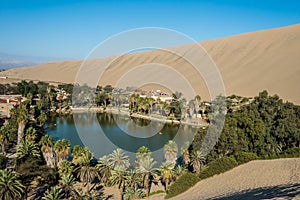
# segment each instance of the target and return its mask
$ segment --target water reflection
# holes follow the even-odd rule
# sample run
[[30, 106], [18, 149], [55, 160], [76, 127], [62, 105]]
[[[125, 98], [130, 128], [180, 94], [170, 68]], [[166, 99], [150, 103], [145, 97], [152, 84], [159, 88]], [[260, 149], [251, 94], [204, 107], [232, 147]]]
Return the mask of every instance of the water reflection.
[[163, 162], [163, 147], [169, 140], [173, 140], [177, 143], [179, 148], [186, 141], [192, 141], [197, 130], [197, 129], [187, 125], [171, 124], [164, 124], [157, 121], [153, 121], [144, 119], [132, 119], [128, 116], [102, 113], [74, 113], [72, 117], [54, 117], [50, 120], [49, 125], [48, 134], [53, 136], [55, 140], [64, 138], [70, 141], [72, 145], [87, 145], [97, 158], [110, 153], [117, 148], [121, 148], [127, 151], [132, 161], [134, 160], [134, 154], [139, 147], [144, 146], [148, 147], [153, 152], [153, 156], [158, 162]]

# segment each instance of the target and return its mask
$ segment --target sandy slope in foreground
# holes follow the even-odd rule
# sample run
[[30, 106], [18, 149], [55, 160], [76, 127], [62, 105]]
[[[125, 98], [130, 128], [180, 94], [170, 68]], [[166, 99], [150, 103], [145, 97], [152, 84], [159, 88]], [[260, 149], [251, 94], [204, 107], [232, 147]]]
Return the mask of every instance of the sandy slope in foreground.
[[[300, 199], [300, 158], [290, 158], [292, 159], [262, 160], [253, 161], [237, 167], [225, 173], [201, 181], [188, 191], [171, 199], [177, 200], [190, 199], [188, 200], [211, 199], [285, 199]], [[163, 196], [158, 195], [151, 198], [152, 199], [163, 199]]]
[[[276, 93], [282, 98], [300, 104], [300, 85], [300, 59], [299, 55], [300, 49], [300, 24], [289, 26], [237, 35], [220, 39], [205, 41], [200, 43], [211, 56], [216, 64], [222, 76], [227, 94], [238, 94], [244, 96], [256, 96], [260, 90], [266, 89], [272, 94]], [[184, 60], [165, 52], [156, 50], [141, 53], [137, 53], [121, 56], [111, 64], [100, 84], [111, 84], [115, 85], [121, 76], [137, 65], [148, 63], [158, 63], [167, 65], [172, 67], [185, 76], [190, 82], [198, 93], [206, 100], [210, 100], [206, 86], [202, 79], [191, 68], [189, 63]], [[82, 61], [60, 61], [29, 67], [9, 70], [5, 72], [0, 73], [0, 76], [7, 76], [14, 79], [2, 80], [2, 82], [7, 82], [19, 79], [24, 79], [50, 81], [67, 82], [74, 83], [75, 78]], [[90, 68], [84, 71], [86, 80], [90, 80], [92, 75], [96, 73], [98, 67], [104, 64], [107, 58], [102, 59], [98, 59], [90, 61]], [[156, 69], [154, 77], [179, 86], [177, 80]], [[148, 78], [150, 74], [140, 73], [133, 78], [143, 80]], [[184, 53], [191, 53], [189, 45], [178, 47]], [[200, 56], [196, 53], [194, 57]], [[179, 91], [183, 88], [178, 88]]]

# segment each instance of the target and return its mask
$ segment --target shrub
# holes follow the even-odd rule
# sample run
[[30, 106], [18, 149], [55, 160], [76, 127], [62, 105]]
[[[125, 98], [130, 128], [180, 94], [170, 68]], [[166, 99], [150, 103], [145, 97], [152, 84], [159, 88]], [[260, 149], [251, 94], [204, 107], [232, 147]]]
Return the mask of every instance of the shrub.
[[162, 193], [164, 193], [166, 192], [162, 190], [159, 190], [151, 192], [150, 191], [149, 196], [150, 196]]
[[237, 154], [236, 153], [235, 158], [239, 165], [242, 164], [249, 162], [249, 161], [258, 159], [258, 157], [255, 153], [249, 152], [241, 152]]
[[287, 149], [281, 153], [279, 154], [275, 154], [267, 156], [263, 156], [259, 158], [261, 159], [273, 159], [288, 158], [295, 158], [300, 157], [300, 148], [291, 148]]
[[232, 157], [228, 157], [226, 156], [219, 159], [213, 161], [208, 164], [206, 169], [203, 170], [200, 174], [200, 178], [203, 179], [225, 172], [237, 166], [238, 164], [238, 162]]
[[168, 194], [167, 194], [165, 198], [167, 199], [175, 196], [181, 193], [182, 193], [187, 190], [191, 187], [195, 185], [200, 179], [195, 174], [189, 173], [185, 173], [174, 182], [169, 188]]
[[290, 148], [286, 150], [285, 150], [283, 154], [287, 157], [300, 157], [300, 148]]

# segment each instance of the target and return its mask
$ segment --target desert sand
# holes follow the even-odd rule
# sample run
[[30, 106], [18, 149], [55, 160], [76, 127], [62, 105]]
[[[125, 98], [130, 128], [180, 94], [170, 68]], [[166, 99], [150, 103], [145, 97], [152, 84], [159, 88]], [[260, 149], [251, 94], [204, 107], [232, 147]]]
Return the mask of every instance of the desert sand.
[[[267, 199], [300, 199], [300, 158], [288, 158], [290, 159], [262, 160], [253, 161], [239, 166], [225, 173], [200, 181], [193, 187], [187, 191], [171, 199], [177, 200], [190, 199], [188, 200], [210, 199], [229, 200], [233, 199], [237, 200], [244, 199], [254, 200]], [[163, 194], [159, 194], [150, 198], [151, 200], [164, 198]]]
[[[234, 94], [245, 96], [253, 96], [257, 95], [259, 91], [266, 89], [272, 94], [277, 94], [285, 100], [300, 104], [300, 85], [300, 59], [299, 55], [300, 49], [300, 24], [295, 25], [242, 34], [214, 40], [199, 42], [212, 58], [219, 70], [223, 79], [225, 90], [227, 95]], [[205, 100], [211, 100], [205, 83], [202, 77], [195, 73], [188, 62], [165, 51], [159, 50], [153, 50], [151, 51], [141, 52], [114, 57], [114, 61], [105, 72], [103, 77], [100, 81], [101, 85], [111, 84], [115, 86], [121, 76], [135, 67], [147, 63], [158, 63], [168, 65], [184, 75], [198, 94]], [[1, 76], [6, 76], [9, 78], [1, 82], [10, 82], [22, 79], [33, 80], [37, 80], [57, 82], [74, 83], [75, 78], [82, 61], [60, 61], [29, 67], [10, 70], [0, 73]], [[97, 66], [103, 65], [109, 58], [102, 58], [89, 61], [92, 67], [85, 71], [87, 79], [97, 71]], [[176, 85], [177, 81], [158, 70], [155, 72], [157, 78], [164, 79]], [[189, 52], [191, 49], [191, 45], [185, 45], [178, 48], [183, 52]], [[136, 75], [136, 78], [144, 79], [149, 77], [149, 74], [141, 73]], [[182, 90], [179, 86], [178, 91]]]

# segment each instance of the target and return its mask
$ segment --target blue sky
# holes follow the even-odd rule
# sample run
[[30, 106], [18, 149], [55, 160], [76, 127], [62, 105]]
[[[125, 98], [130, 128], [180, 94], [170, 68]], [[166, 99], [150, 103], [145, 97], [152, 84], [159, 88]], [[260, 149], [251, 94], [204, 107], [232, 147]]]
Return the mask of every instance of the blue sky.
[[162, 27], [176, 30], [189, 36], [198, 41], [223, 37], [241, 33], [277, 27], [300, 23], [300, 1], [296, 0], [231, 0], [167, 1], [116, 1], [70, 0], [0, 0], [0, 52], [4, 53], [37, 56], [80, 59], [85, 57], [95, 46], [107, 38], [122, 31], [134, 28], [145, 27]]

